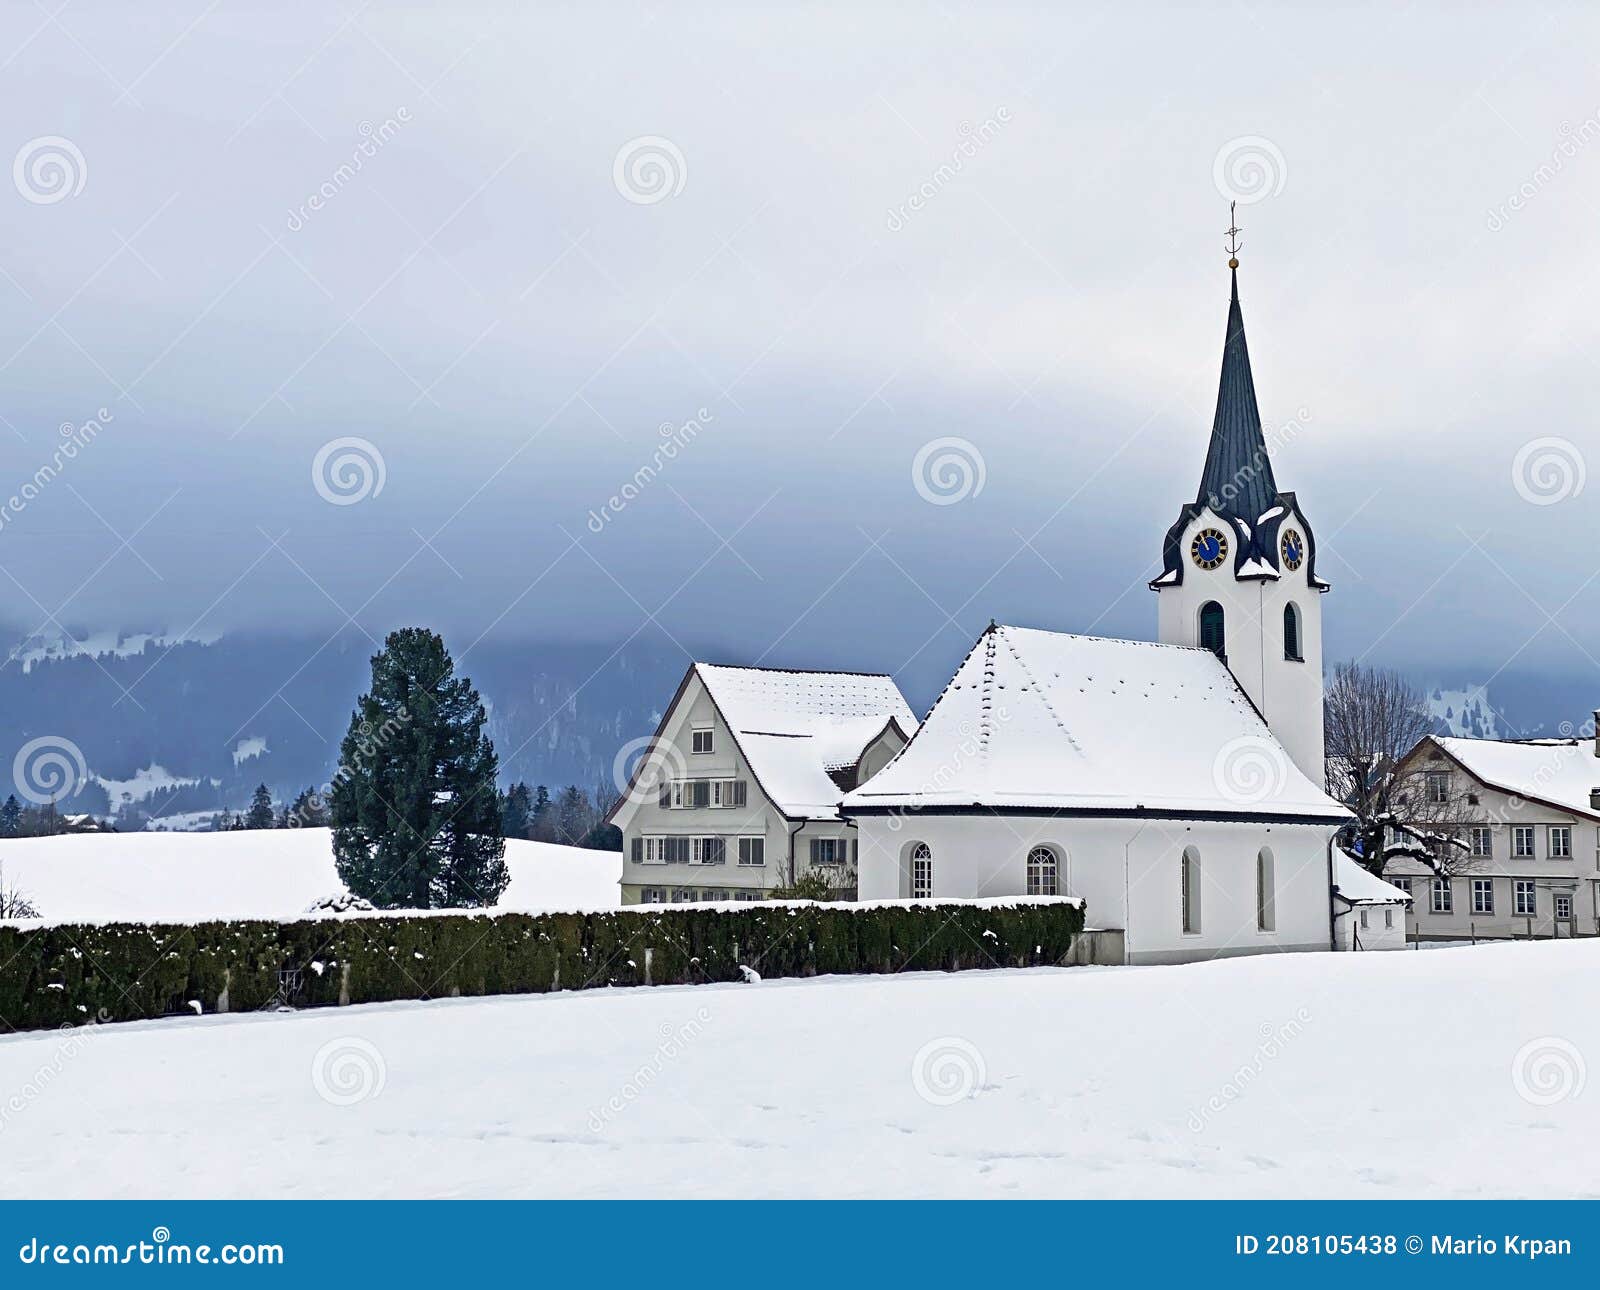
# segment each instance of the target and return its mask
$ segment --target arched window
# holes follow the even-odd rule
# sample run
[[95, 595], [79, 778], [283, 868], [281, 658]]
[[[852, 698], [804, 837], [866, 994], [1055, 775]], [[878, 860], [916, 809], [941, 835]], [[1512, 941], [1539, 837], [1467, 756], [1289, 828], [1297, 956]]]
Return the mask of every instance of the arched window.
[[1208, 601], [1201, 607], [1199, 619], [1199, 642], [1202, 647], [1211, 650], [1221, 658], [1225, 658], [1224, 612], [1222, 606], [1214, 601]]
[[910, 895], [912, 899], [930, 899], [934, 893], [933, 870], [933, 861], [931, 850], [927, 844], [918, 842], [911, 850], [911, 886]]
[[1027, 895], [1055, 896], [1059, 894], [1059, 867], [1055, 851], [1047, 846], [1036, 846], [1028, 852], [1026, 865]]
[[1274, 858], [1270, 849], [1262, 848], [1257, 855], [1257, 925], [1259, 931], [1268, 932], [1275, 930], [1275, 871]]
[[1201, 873], [1199, 852], [1193, 847], [1188, 847], [1182, 852], [1181, 872], [1182, 929], [1185, 934], [1198, 934], [1201, 929]]
[[1300, 622], [1300, 611], [1295, 603], [1291, 602], [1285, 606], [1283, 617], [1283, 631], [1284, 655], [1287, 660], [1302, 661]]

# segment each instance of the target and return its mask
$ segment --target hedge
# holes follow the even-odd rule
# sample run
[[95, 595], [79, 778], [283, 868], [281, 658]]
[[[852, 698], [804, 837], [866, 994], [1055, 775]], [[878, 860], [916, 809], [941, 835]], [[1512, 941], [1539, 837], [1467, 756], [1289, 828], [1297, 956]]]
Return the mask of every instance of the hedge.
[[621, 986], [742, 980], [742, 964], [771, 977], [1034, 966], [1063, 961], [1084, 926], [1082, 905], [1065, 899], [907, 904], [762, 903], [745, 906], [648, 907], [592, 913], [373, 915], [295, 921], [0, 926], [0, 1023], [19, 1030], [185, 1014], [520, 993]]

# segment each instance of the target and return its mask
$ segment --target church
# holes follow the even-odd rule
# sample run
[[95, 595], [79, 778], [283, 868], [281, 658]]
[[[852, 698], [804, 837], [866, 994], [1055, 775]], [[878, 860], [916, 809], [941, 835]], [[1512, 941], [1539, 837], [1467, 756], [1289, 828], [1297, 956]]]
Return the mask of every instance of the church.
[[[1270, 951], [1323, 950], [1343, 946], [1338, 920], [1372, 892], [1338, 899], [1347, 868], [1333, 838], [1351, 815], [1323, 790], [1322, 600], [1330, 586], [1318, 575], [1316, 538], [1294, 492], [1280, 491], [1262, 430], [1232, 257], [1232, 284], [1216, 408], [1199, 488], [1166, 532], [1156, 579], [1157, 640], [1136, 642], [990, 623], [920, 723], [888, 676], [692, 665], [656, 733], [665, 777], [642, 792], [637, 777], [612, 816], [625, 835], [623, 901], [753, 898], [813, 870], [837, 876], [836, 889], [863, 900], [1065, 895], [1085, 899], [1090, 926], [1122, 930], [1127, 963], [1164, 963]], [[705, 887], [705, 856], [721, 867]]]

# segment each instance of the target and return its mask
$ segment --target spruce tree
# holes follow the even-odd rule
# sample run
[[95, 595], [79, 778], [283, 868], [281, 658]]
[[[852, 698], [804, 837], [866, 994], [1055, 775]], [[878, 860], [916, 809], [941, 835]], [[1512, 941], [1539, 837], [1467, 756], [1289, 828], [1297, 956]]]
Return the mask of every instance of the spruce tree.
[[483, 732], [487, 715], [469, 679], [455, 677], [453, 661], [437, 633], [412, 627], [389, 634], [382, 652], [371, 659], [371, 691], [359, 698], [343, 743], [330, 804], [335, 856], [340, 877], [351, 892], [382, 909], [493, 906], [508, 883], [495, 749]]
[[0, 836], [16, 836], [19, 830], [21, 821], [21, 808], [17, 799], [13, 793], [7, 797], [4, 803], [0, 808]]
[[263, 783], [258, 785], [252, 797], [251, 805], [246, 815], [244, 827], [252, 830], [271, 829], [274, 823], [272, 799], [269, 788]]
[[546, 842], [554, 840], [554, 815], [548, 787], [541, 784], [536, 787], [528, 832], [528, 836], [533, 839]]
[[506, 793], [503, 809], [503, 831], [506, 838], [527, 838], [532, 810], [532, 795], [529, 786], [523, 782], [518, 782]]

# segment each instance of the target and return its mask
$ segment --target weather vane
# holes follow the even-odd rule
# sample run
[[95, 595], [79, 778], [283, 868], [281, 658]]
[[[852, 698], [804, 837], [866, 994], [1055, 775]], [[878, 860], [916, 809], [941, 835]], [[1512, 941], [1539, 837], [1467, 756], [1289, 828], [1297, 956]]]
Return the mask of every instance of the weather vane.
[[1236, 202], [1230, 202], [1230, 227], [1226, 232], [1230, 240], [1227, 249], [1230, 255], [1229, 264], [1230, 269], [1237, 269], [1238, 265], [1237, 253], [1243, 247], [1237, 236], [1242, 230], [1236, 223]]

